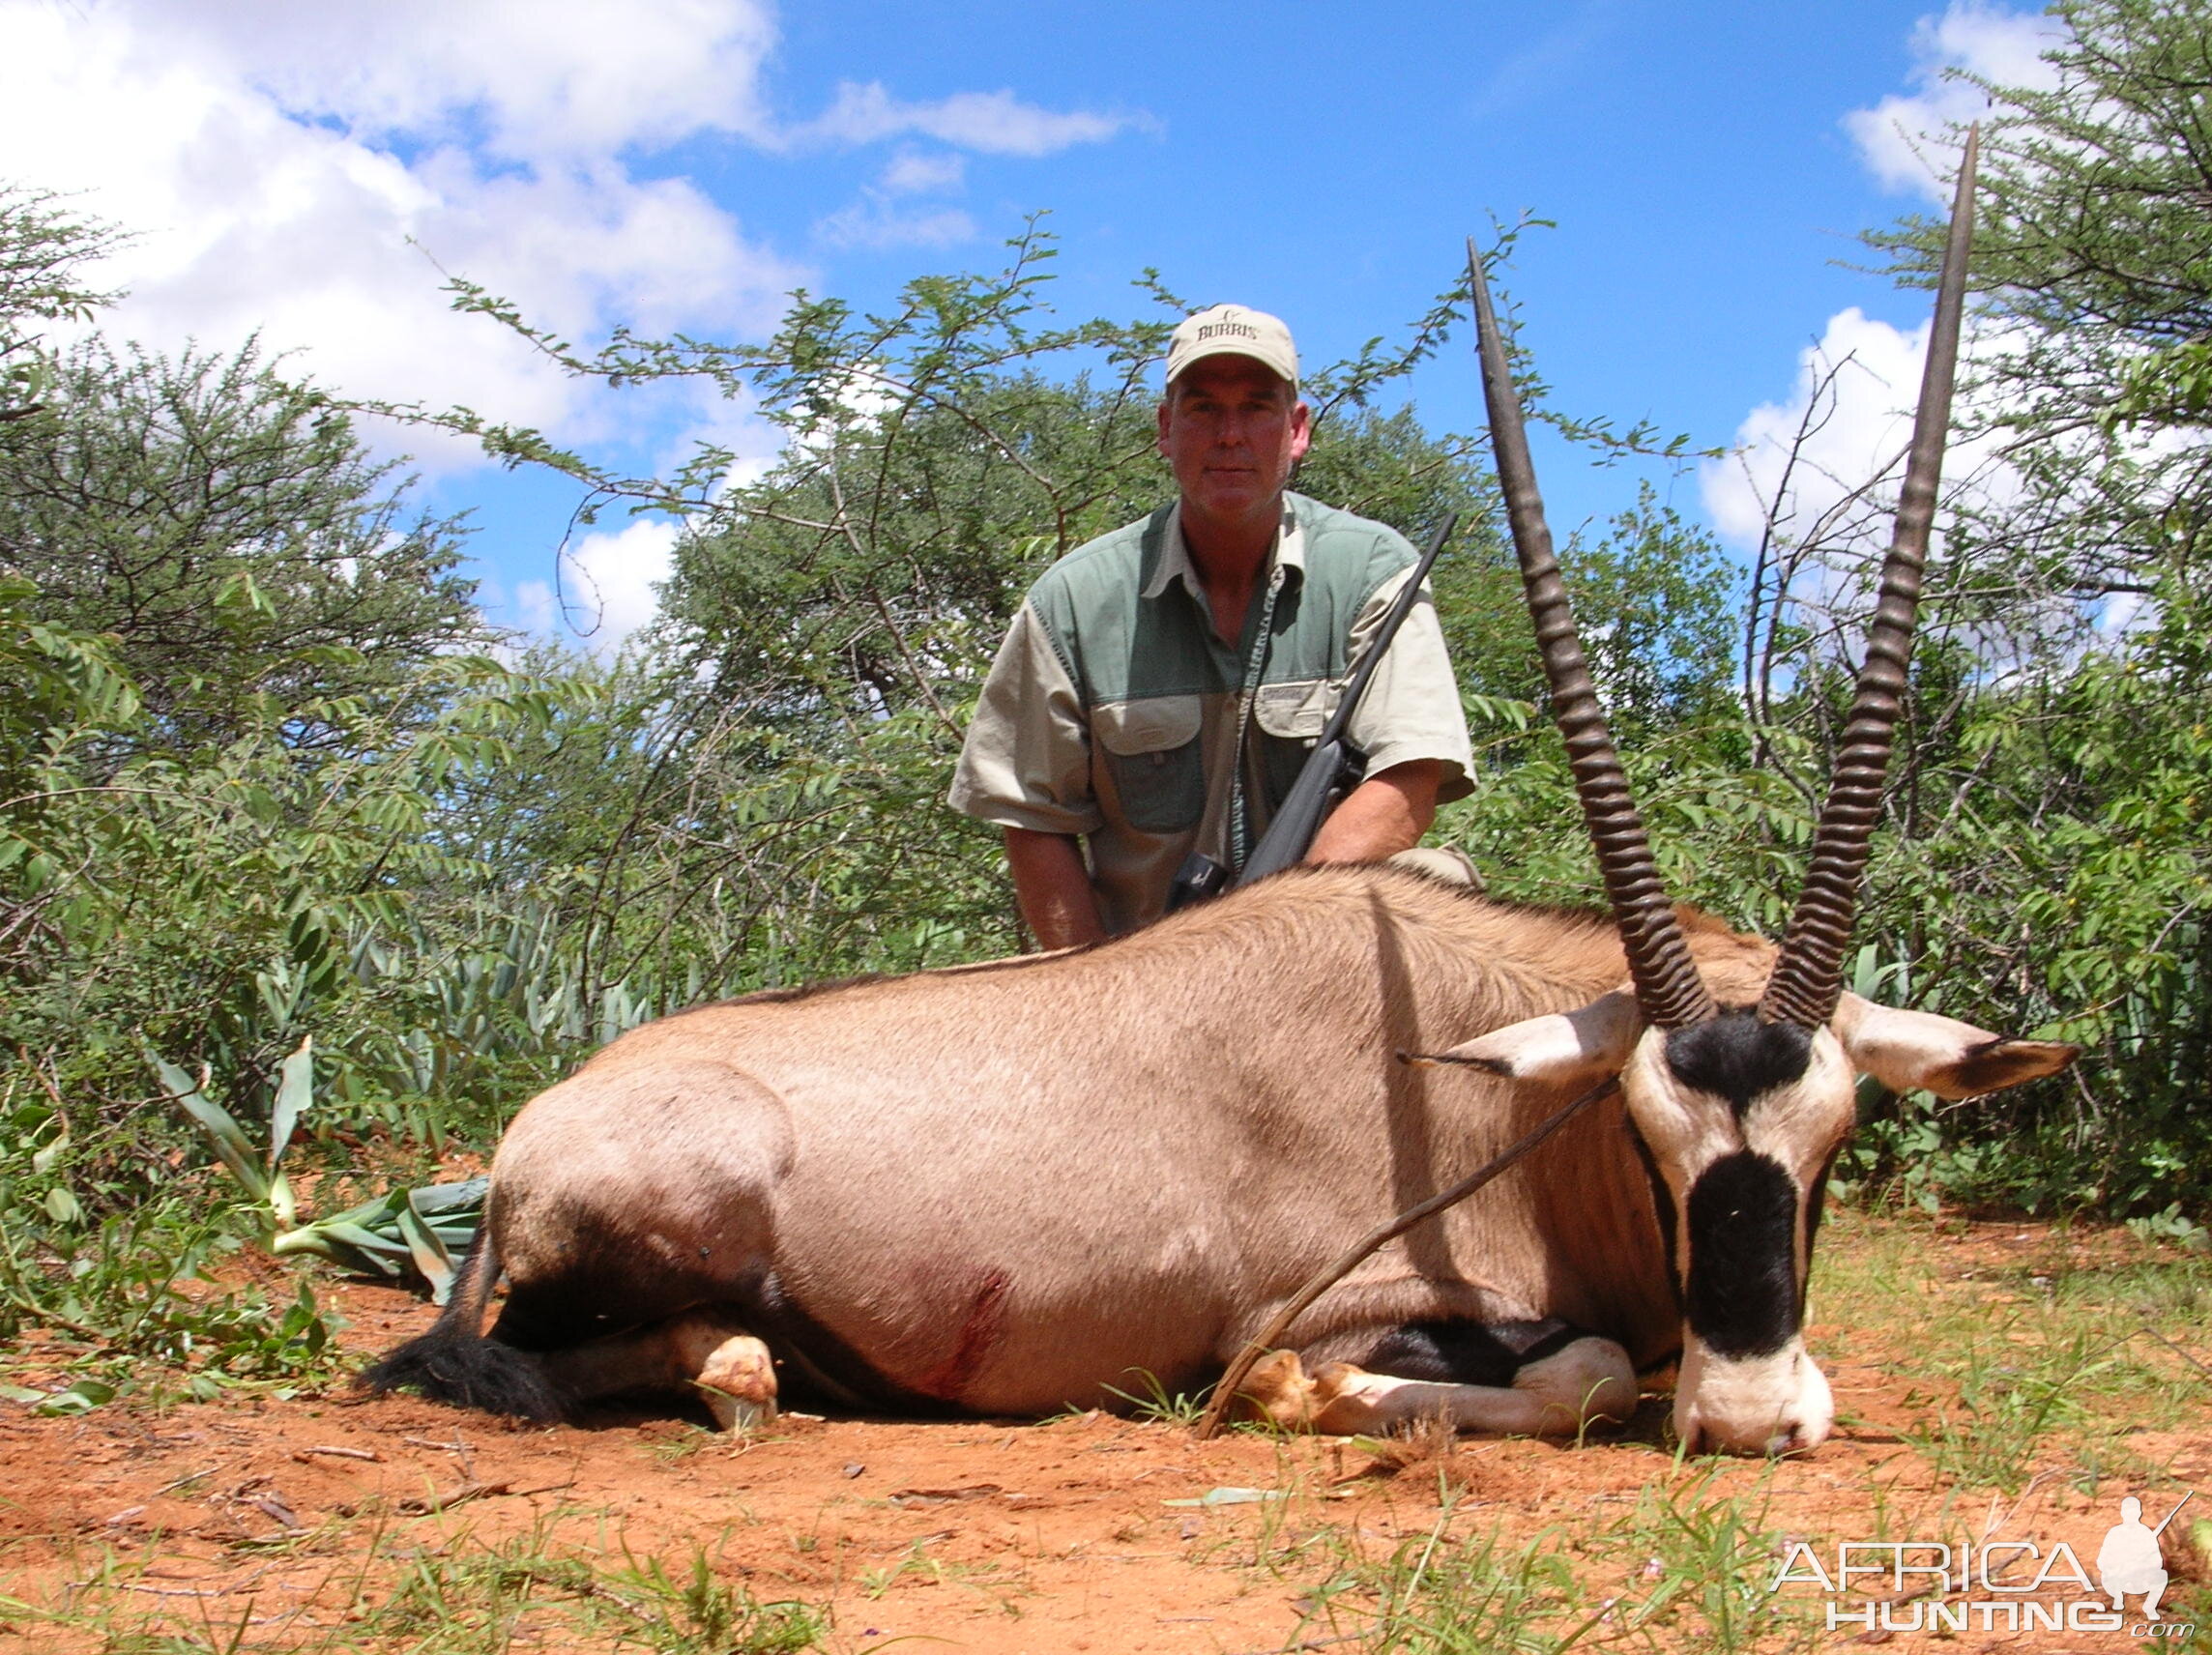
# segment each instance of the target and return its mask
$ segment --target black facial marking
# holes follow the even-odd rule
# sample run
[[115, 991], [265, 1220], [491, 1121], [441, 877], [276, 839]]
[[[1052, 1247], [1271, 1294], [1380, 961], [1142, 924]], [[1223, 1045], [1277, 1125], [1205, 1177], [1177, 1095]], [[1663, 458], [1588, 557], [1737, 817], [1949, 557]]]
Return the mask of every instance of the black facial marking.
[[1800, 1079], [1808, 1065], [1811, 1048], [1811, 1033], [1790, 1024], [1761, 1023], [1750, 1009], [1734, 1009], [1711, 1019], [1675, 1030], [1666, 1039], [1666, 1057], [1670, 1069], [1684, 1086], [1728, 1099], [1739, 1118], [1754, 1097]]
[[1652, 1197], [1654, 1211], [1662, 1238], [1662, 1250], [1669, 1281], [1677, 1309], [1683, 1306], [1684, 1292], [1676, 1257], [1677, 1215], [1671, 1190], [1661, 1173], [1655, 1157], [1642, 1134], [1631, 1121], [1627, 1127], [1633, 1145], [1645, 1172]]
[[1433, 1321], [1404, 1324], [1387, 1332], [1358, 1366], [1370, 1372], [1415, 1380], [1502, 1387], [1510, 1384], [1520, 1368], [1550, 1355], [1586, 1334], [1557, 1318], [1543, 1321], [1485, 1324], [1470, 1321]]
[[1718, 1356], [1736, 1358], [1768, 1355], [1782, 1349], [1798, 1330], [1802, 1312], [1794, 1258], [1799, 1194], [1788, 1173], [1772, 1159], [1745, 1149], [1717, 1159], [1695, 1182], [1686, 1201], [1690, 1246], [1687, 1318], [1691, 1330]]
[[1817, 1234], [1823, 1215], [1825, 1195], [1832, 1170], [1844, 1145], [1840, 1140], [1823, 1160], [1816, 1178], [1808, 1191], [1804, 1237], [1804, 1255], [1809, 1268]]

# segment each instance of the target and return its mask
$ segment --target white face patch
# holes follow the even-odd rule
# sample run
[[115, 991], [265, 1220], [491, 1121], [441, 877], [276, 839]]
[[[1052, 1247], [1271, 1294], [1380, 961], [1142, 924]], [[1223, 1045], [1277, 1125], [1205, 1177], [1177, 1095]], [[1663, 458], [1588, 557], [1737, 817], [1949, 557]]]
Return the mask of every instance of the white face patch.
[[1820, 1369], [1795, 1339], [1785, 1350], [1765, 1357], [1738, 1361], [1715, 1357], [1694, 1340], [1686, 1347], [1678, 1376], [1674, 1419], [1678, 1437], [1691, 1453], [1725, 1452], [1770, 1455], [1809, 1451], [1823, 1442], [1834, 1427], [1833, 1394]]
[[1799, 1321], [1809, 1260], [1808, 1200], [1856, 1116], [1854, 1072], [1834, 1033], [1770, 1028], [1737, 1012], [1679, 1032], [1646, 1031], [1621, 1076], [1630, 1113], [1672, 1201], [1674, 1262], [1685, 1297], [1684, 1359], [1677, 1385], [1676, 1422], [1685, 1442], [1700, 1447], [1746, 1452], [1786, 1452], [1813, 1446], [1832, 1429], [1832, 1405], [1824, 1378], [1804, 1348]]
[[[1740, 1100], [1686, 1083], [1669, 1058], [1669, 1031], [1645, 1029], [1620, 1076], [1629, 1113], [1673, 1197], [1679, 1219], [1699, 1179], [1722, 1158], [1748, 1150], [1773, 1162], [1789, 1174], [1798, 1191], [1799, 1208], [1856, 1118], [1855, 1073], [1837, 1037], [1824, 1028], [1812, 1032], [1802, 1072]], [[1690, 1271], [1688, 1226], [1676, 1223], [1675, 1266], [1686, 1282]], [[1807, 1266], [1800, 1223], [1794, 1263], [1801, 1283]]]
[[1745, 1148], [1765, 1155], [1809, 1184], [1855, 1120], [1855, 1072], [1835, 1035], [1825, 1028], [1813, 1031], [1804, 1070], [1798, 1076], [1739, 1101], [1685, 1083], [1668, 1059], [1668, 1031], [1645, 1030], [1620, 1076], [1630, 1114], [1673, 1187], [1682, 1191], [1720, 1157]]
[[1796, 1082], [1761, 1096], [1745, 1115], [1744, 1146], [1783, 1166], [1798, 1187], [1800, 1221], [1794, 1228], [1794, 1266], [1801, 1289], [1811, 1266], [1809, 1228], [1803, 1218], [1805, 1207], [1856, 1119], [1856, 1072], [1833, 1032], [1824, 1027], [1813, 1032], [1811, 1053], [1804, 1075]]
[[1800, 1079], [1760, 1095], [1743, 1116], [1743, 1146], [1781, 1164], [1805, 1187], [1809, 1187], [1856, 1120], [1856, 1074], [1835, 1034], [1825, 1027], [1813, 1031], [1806, 1069]]

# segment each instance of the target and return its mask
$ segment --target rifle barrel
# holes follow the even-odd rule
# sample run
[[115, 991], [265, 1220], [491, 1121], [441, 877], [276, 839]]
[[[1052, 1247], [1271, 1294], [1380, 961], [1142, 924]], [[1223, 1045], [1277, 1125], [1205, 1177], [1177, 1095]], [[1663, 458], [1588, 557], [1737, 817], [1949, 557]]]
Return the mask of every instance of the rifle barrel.
[[1345, 760], [1347, 728], [1373, 676], [1418, 597], [1438, 558], [1458, 526], [1458, 513], [1451, 511], [1438, 528], [1349, 680], [1335, 709], [1285, 799], [1235, 881], [1239, 886], [1303, 859], [1326, 814]]

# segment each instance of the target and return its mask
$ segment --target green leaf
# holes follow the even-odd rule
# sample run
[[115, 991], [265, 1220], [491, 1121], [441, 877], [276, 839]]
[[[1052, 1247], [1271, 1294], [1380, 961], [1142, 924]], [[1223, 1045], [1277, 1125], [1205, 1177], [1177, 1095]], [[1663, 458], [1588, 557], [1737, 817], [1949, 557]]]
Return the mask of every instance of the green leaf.
[[404, 1192], [393, 1190], [319, 1220], [307, 1228], [328, 1231], [342, 1224], [372, 1231], [391, 1222], [398, 1202], [404, 1198]]
[[417, 1211], [426, 1217], [463, 1208], [481, 1209], [488, 1192], [489, 1180], [481, 1176], [463, 1180], [420, 1187], [408, 1193], [407, 1198]]
[[297, 1222], [297, 1202], [287, 1176], [279, 1172], [270, 1176], [268, 1190], [271, 1225], [274, 1229], [287, 1229]]
[[112, 1400], [117, 1388], [101, 1380], [80, 1377], [63, 1389], [46, 1395], [36, 1409], [44, 1415], [73, 1416], [87, 1412]]
[[[268, 1164], [273, 1174], [290, 1142], [300, 1120], [312, 1102], [312, 1068], [311, 1036], [304, 1036], [296, 1051], [284, 1060], [280, 1066], [280, 1078], [273, 1110]], [[290, 1213], [279, 1217], [279, 1223], [289, 1225]]]
[[67, 1149], [71, 1141], [65, 1124], [63, 1133], [51, 1143], [34, 1152], [31, 1162], [33, 1173], [42, 1176], [50, 1173], [56, 1163]]
[[179, 1104], [208, 1135], [218, 1157], [254, 1201], [266, 1203], [270, 1193], [270, 1182], [242, 1125], [224, 1109], [204, 1096], [200, 1089], [185, 1071], [158, 1057], [151, 1060], [164, 1087]]
[[308, 1228], [322, 1235], [371, 1254], [385, 1253], [403, 1254], [409, 1251], [404, 1242], [353, 1224], [335, 1221], [326, 1221]]
[[409, 1202], [396, 1215], [399, 1228], [417, 1267], [430, 1285], [433, 1302], [441, 1307], [448, 1302], [454, 1278], [453, 1265], [443, 1242]]

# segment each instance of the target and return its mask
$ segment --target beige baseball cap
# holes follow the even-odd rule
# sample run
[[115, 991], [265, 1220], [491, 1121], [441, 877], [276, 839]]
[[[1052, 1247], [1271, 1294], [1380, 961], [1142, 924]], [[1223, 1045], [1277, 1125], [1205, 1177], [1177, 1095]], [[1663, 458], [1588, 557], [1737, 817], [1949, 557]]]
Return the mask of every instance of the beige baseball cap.
[[1258, 361], [1295, 388], [1298, 377], [1296, 350], [1287, 325], [1275, 316], [1241, 305], [1224, 303], [1197, 312], [1179, 325], [1172, 335], [1167, 361], [1167, 381], [1171, 384], [1194, 363], [1214, 355], [1235, 354]]

